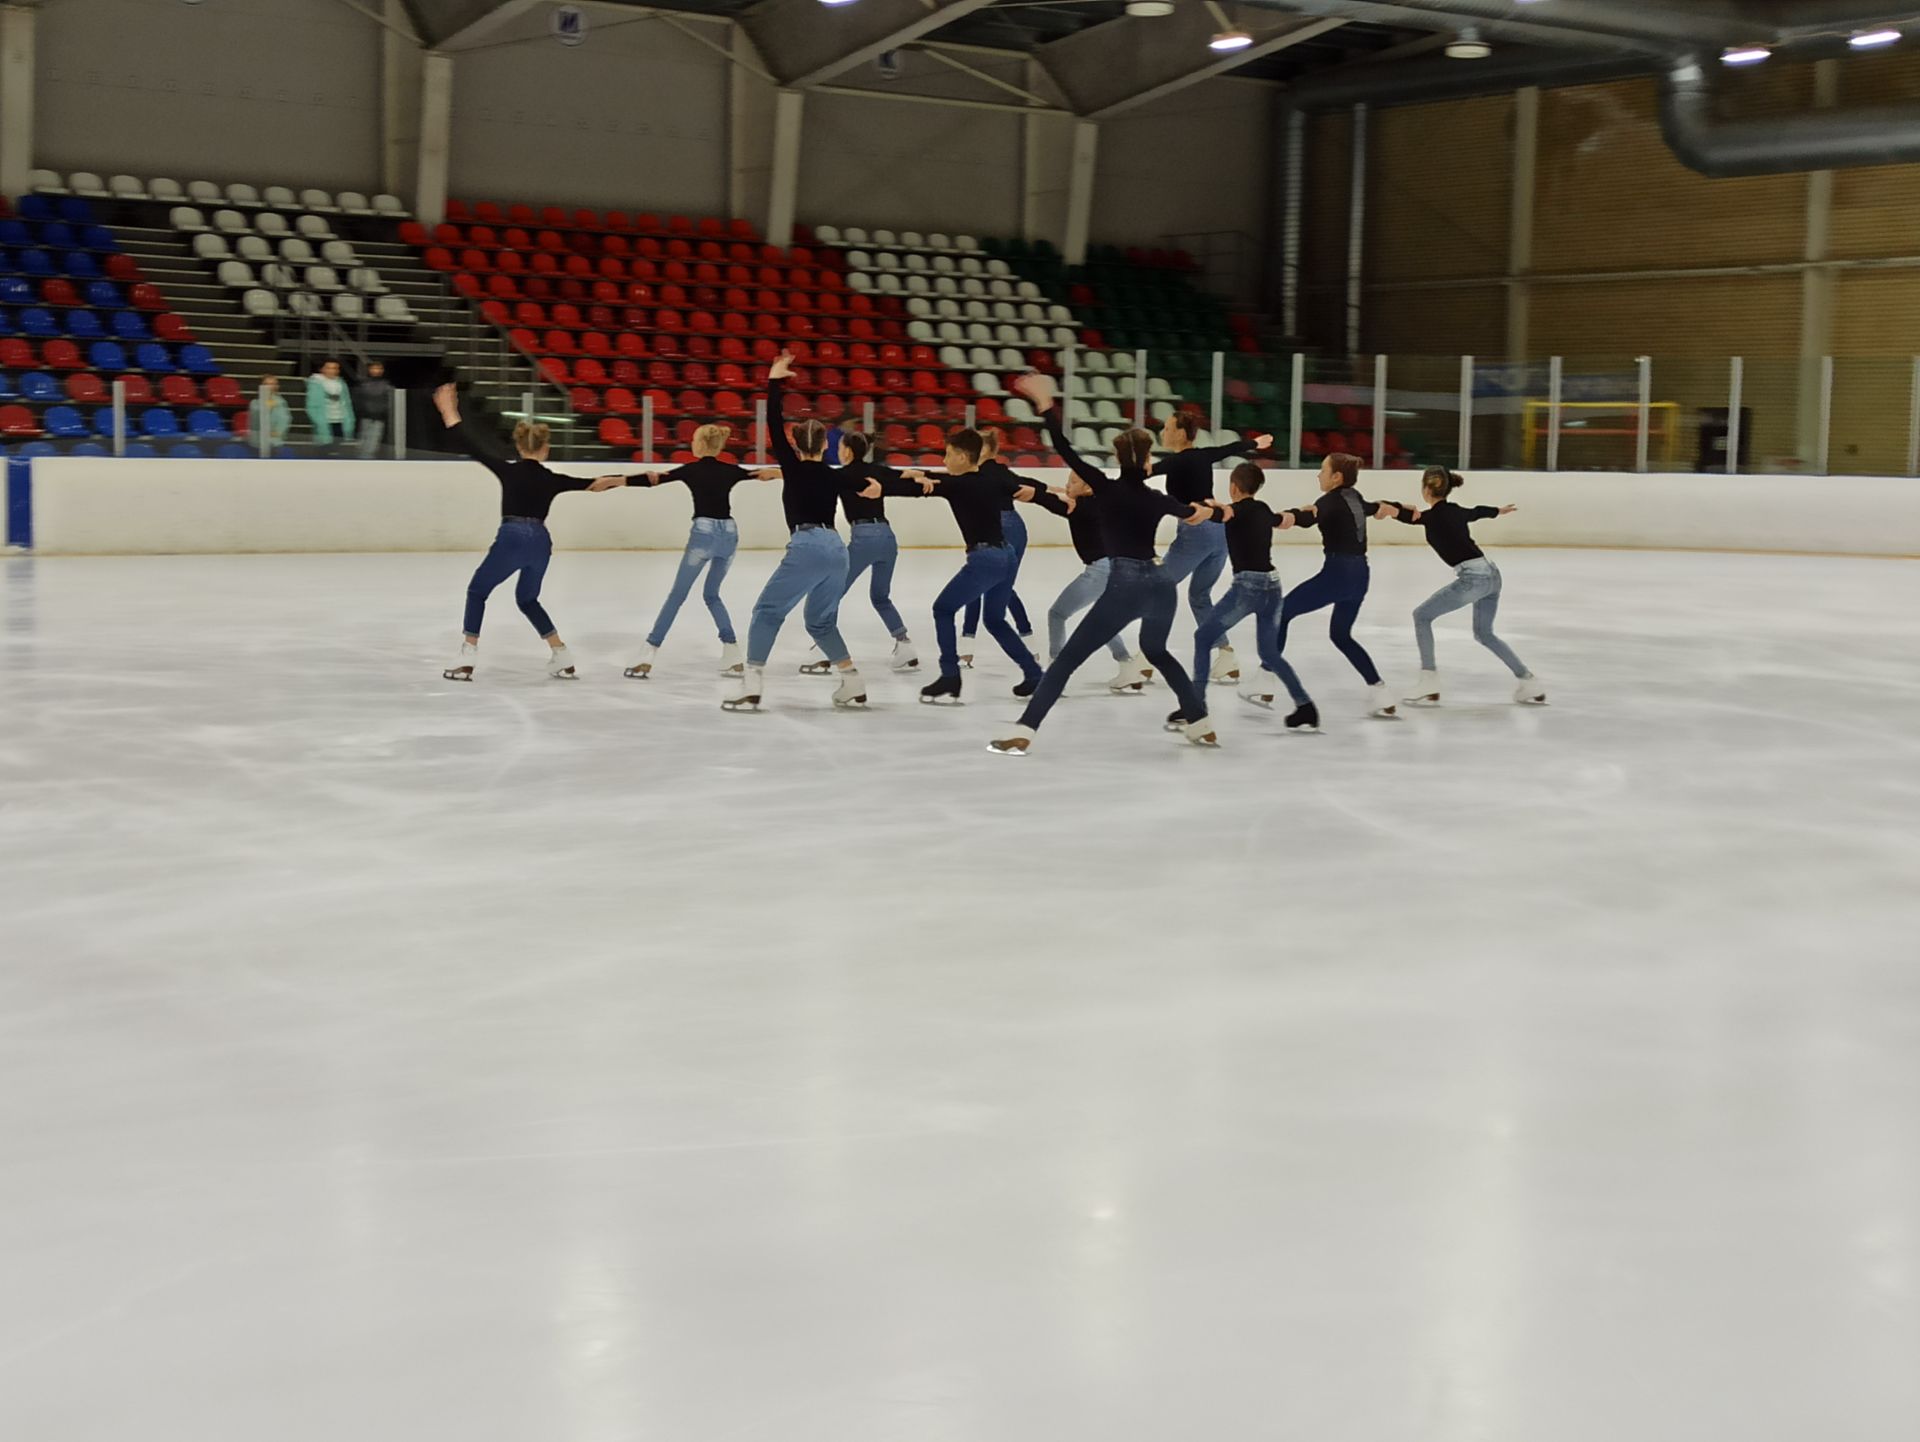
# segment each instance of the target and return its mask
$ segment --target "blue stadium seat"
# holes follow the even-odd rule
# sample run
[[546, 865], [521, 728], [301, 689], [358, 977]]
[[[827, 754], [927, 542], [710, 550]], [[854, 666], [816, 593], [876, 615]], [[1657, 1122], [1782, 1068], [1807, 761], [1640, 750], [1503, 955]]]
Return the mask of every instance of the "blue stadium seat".
[[77, 236], [72, 226], [62, 221], [49, 221], [40, 226], [39, 243], [46, 248], [69, 250], [73, 249], [77, 243]]
[[162, 407], [153, 407], [143, 412], [138, 419], [140, 432], [149, 437], [173, 437], [180, 433], [178, 418], [172, 411]]
[[213, 437], [223, 435], [227, 428], [221, 415], [215, 410], [203, 407], [189, 412], [186, 418], [186, 427], [188, 434], [198, 437]]
[[83, 309], [77, 309], [66, 312], [67, 333], [75, 338], [87, 340], [99, 339], [105, 337], [105, 328], [98, 315], [94, 311]]
[[58, 208], [61, 219], [70, 224], [83, 225], [93, 222], [94, 217], [93, 208], [89, 200], [83, 197], [67, 197], [60, 201]]
[[76, 456], [105, 457], [109, 454], [107, 447], [97, 441], [85, 441], [73, 447], [69, 454]]
[[16, 208], [21, 218], [38, 221], [57, 218], [58, 212], [50, 198], [35, 194], [21, 197]]
[[53, 259], [47, 251], [35, 247], [22, 250], [19, 255], [19, 266], [23, 274], [31, 276], [50, 276], [57, 273]]
[[179, 359], [182, 368], [194, 374], [218, 374], [220, 369], [218, 363], [206, 346], [196, 343], [190, 343], [181, 347]]
[[30, 283], [18, 276], [0, 276], [0, 302], [13, 305], [31, 304], [36, 297], [34, 289]]
[[20, 393], [24, 399], [35, 401], [46, 401], [57, 400], [63, 393], [60, 382], [48, 372], [34, 371], [21, 376]]
[[147, 342], [138, 346], [135, 355], [135, 366], [142, 371], [160, 373], [172, 373], [178, 368], [164, 346], [153, 342]]
[[43, 307], [34, 306], [21, 310], [18, 314], [17, 321], [21, 334], [32, 337], [51, 337], [61, 334], [61, 328], [55, 320], [51, 311]]
[[128, 440], [123, 453], [126, 458], [140, 458], [147, 459], [156, 458], [157, 454], [156, 448], [147, 442], [135, 440]]
[[27, 459], [59, 455], [59, 448], [48, 440], [37, 440], [24, 445], [16, 452], [16, 456]]
[[0, 246], [16, 249], [30, 247], [34, 242], [31, 230], [24, 222], [18, 219], [0, 220]]
[[43, 423], [48, 434], [59, 439], [83, 437], [88, 433], [86, 423], [77, 408], [67, 405], [57, 405], [49, 408], [44, 414]]
[[112, 310], [123, 307], [126, 303], [118, 288], [112, 281], [98, 280], [87, 283], [84, 293], [87, 304], [102, 309]]
[[222, 459], [247, 459], [252, 457], [254, 453], [245, 445], [236, 441], [231, 441], [220, 446], [216, 452], [216, 457]]
[[[91, 428], [96, 436], [111, 437], [113, 433], [113, 409], [111, 405], [96, 407], [92, 417]], [[129, 432], [134, 430], [130, 421]]]
[[116, 239], [111, 230], [96, 224], [83, 227], [80, 237], [80, 245], [87, 250], [99, 252], [117, 252], [120, 248]]
[[103, 274], [96, 258], [89, 252], [77, 250], [65, 252], [64, 259], [64, 273], [75, 280], [89, 280], [98, 278]]
[[0, 308], [0, 337], [7, 337], [16, 334], [15, 324], [11, 313], [3, 308]]
[[131, 310], [121, 310], [114, 313], [112, 327], [114, 335], [121, 340], [134, 341], [146, 340], [150, 335], [150, 330], [144, 318], [139, 312]]
[[0, 399], [11, 398], [17, 394], [12, 379], [5, 372], [0, 372]]
[[104, 371], [124, 371], [128, 365], [128, 359], [124, 347], [112, 341], [102, 341], [92, 344], [87, 351], [89, 363], [94, 369]]
[[188, 442], [182, 442], [171, 447], [168, 452], [169, 458], [200, 459], [204, 458], [204, 453], [198, 445]]

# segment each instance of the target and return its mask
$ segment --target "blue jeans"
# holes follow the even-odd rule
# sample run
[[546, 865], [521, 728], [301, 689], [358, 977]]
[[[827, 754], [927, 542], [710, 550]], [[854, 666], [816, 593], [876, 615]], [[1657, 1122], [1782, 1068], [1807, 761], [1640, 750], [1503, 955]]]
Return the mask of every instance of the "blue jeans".
[[1119, 557], [1112, 560], [1110, 582], [1048, 668], [1019, 723], [1037, 730], [1076, 669], [1127, 625], [1139, 620], [1141, 652], [1175, 691], [1184, 720], [1201, 720], [1207, 713], [1204, 696], [1166, 646], [1177, 603], [1177, 591], [1155, 562]]
[[661, 646], [702, 568], [708, 568], [703, 598], [717, 626], [719, 639], [724, 646], [737, 641], [729, 614], [720, 596], [720, 587], [729, 571], [738, 546], [738, 526], [734, 520], [696, 517], [693, 521], [687, 544], [671, 589], [646, 640], [649, 646]]
[[1423, 671], [1436, 670], [1432, 622], [1440, 616], [1469, 605], [1473, 607], [1473, 637], [1504, 663], [1516, 678], [1524, 678], [1529, 674], [1521, 660], [1492, 630], [1502, 588], [1501, 573], [1492, 561], [1483, 557], [1465, 561], [1456, 568], [1454, 581], [1421, 603], [1413, 612], [1416, 638]]
[[1261, 665], [1278, 675], [1283, 662], [1280, 651], [1278, 621], [1283, 594], [1276, 572], [1244, 572], [1236, 574], [1227, 594], [1206, 614], [1195, 634], [1196, 657], [1194, 669], [1194, 683], [1201, 687], [1208, 685], [1212, 652], [1234, 624], [1249, 616], [1254, 617], [1256, 644]]
[[[1370, 586], [1370, 567], [1365, 556], [1325, 555], [1322, 570], [1286, 596], [1280, 612], [1278, 647], [1284, 653], [1288, 628], [1293, 618], [1332, 606], [1329, 637], [1369, 685], [1379, 684], [1381, 678], [1366, 650], [1352, 638], [1351, 629]], [[1280, 655], [1270, 667], [1280, 676], [1296, 706], [1308, 704], [1310, 700], [1292, 667]]]
[[970, 601], [980, 607], [988, 631], [1021, 670], [1024, 678], [1037, 679], [1041, 672], [1038, 663], [1009, 622], [1006, 614], [1016, 562], [1011, 546], [970, 548], [961, 569], [934, 600], [933, 609], [941, 675], [957, 677], [960, 671], [954, 617]]
[[515, 601], [543, 639], [557, 630], [539, 601], [539, 592], [552, 555], [552, 537], [543, 523], [534, 520], [503, 520], [492, 546], [469, 583], [464, 616], [464, 633], [470, 636], [479, 636], [487, 598], [503, 581], [518, 572]]
[[[1007, 580], [1008, 590], [1005, 608], [1011, 613], [1014, 630], [1023, 637], [1031, 634], [1032, 629], [1028, 614], [1021, 600], [1013, 590], [1028, 546], [1028, 531], [1024, 520], [1015, 509], [1010, 507], [1001, 513], [1003, 538], [1014, 554], [1011, 572]], [[980, 599], [976, 599], [966, 605], [961, 630], [966, 637], [977, 635], [981, 614]]]
[[838, 532], [827, 526], [795, 531], [779, 565], [766, 583], [755, 604], [750, 624], [747, 665], [764, 668], [786, 616], [804, 600], [805, 628], [828, 660], [838, 664], [850, 657], [837, 625], [839, 604], [846, 587], [847, 549]]
[[891, 598], [890, 590], [899, 550], [896, 536], [889, 522], [863, 522], [851, 525], [851, 538], [848, 544], [848, 571], [846, 589], [848, 594], [864, 571], [871, 571], [869, 595], [874, 609], [894, 639], [906, 639], [907, 629]]
[[[1091, 563], [1065, 587], [1048, 611], [1049, 657], [1057, 657], [1064, 647], [1068, 622], [1074, 615], [1092, 605], [1107, 587], [1111, 572], [1111, 560], [1104, 558]], [[1125, 662], [1129, 655], [1127, 644], [1117, 635], [1107, 643], [1115, 660]]]
[[1189, 578], [1189, 604], [1196, 621], [1207, 615], [1213, 606], [1212, 597], [1213, 588], [1224, 572], [1228, 559], [1225, 529], [1221, 524], [1204, 523], [1197, 525], [1180, 524], [1161, 564], [1168, 579], [1174, 585]]

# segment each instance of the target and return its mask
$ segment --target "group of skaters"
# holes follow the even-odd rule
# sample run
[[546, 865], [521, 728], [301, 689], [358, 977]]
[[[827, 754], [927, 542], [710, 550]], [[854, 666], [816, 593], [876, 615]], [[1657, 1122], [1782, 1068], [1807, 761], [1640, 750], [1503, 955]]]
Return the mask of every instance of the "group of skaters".
[[[695, 460], [667, 471], [576, 478], [548, 469], [549, 428], [525, 420], [514, 430], [515, 457], [500, 457], [461, 424], [455, 388], [445, 385], [434, 397], [453, 440], [495, 473], [502, 487], [502, 527], [468, 587], [462, 648], [446, 679], [472, 680], [486, 598], [512, 575], [519, 607], [550, 647], [549, 674], [573, 678], [574, 662], [538, 597], [553, 545], [545, 521], [558, 493], [683, 483], [693, 497], [693, 526], [670, 592], [627, 678], [650, 679], [671, 626], [704, 572], [703, 596], [721, 640], [720, 673], [735, 683], [721, 705], [730, 713], [763, 708], [766, 669], [781, 628], [797, 606], [816, 651], [799, 670], [835, 679], [834, 706], [864, 708], [868, 690], [838, 627], [841, 601], [864, 575], [873, 607], [893, 638], [891, 670], [917, 672], [921, 661], [890, 592], [899, 548], [885, 511], [888, 498], [935, 498], [948, 504], [964, 548], [964, 562], [932, 603], [939, 672], [919, 693], [926, 704], [957, 704], [980, 625], [1021, 672], [1012, 693], [1027, 703], [1017, 723], [988, 744], [997, 754], [1024, 755], [1073, 674], [1103, 647], [1115, 658], [1114, 693], [1141, 692], [1157, 672], [1178, 702], [1164, 725], [1200, 747], [1219, 744], [1206, 701], [1209, 683], [1242, 681], [1229, 632], [1251, 618], [1260, 671], [1238, 687], [1246, 703], [1272, 708], [1271, 675], [1290, 697], [1289, 731], [1318, 731], [1320, 713], [1284, 654], [1294, 619], [1330, 608], [1330, 639], [1366, 683], [1370, 715], [1393, 719], [1400, 705], [1438, 705], [1442, 696], [1431, 625], [1440, 615], [1471, 606], [1474, 634], [1517, 678], [1516, 703], [1544, 704], [1544, 686], [1492, 629], [1502, 587], [1500, 572], [1472, 539], [1471, 525], [1515, 508], [1463, 507], [1450, 499], [1462, 478], [1443, 467], [1426, 471], [1420, 504], [1369, 501], [1359, 493], [1360, 459], [1340, 453], [1324, 458], [1315, 504], [1276, 511], [1259, 498], [1266, 474], [1250, 459], [1272, 443], [1269, 435], [1218, 447], [1196, 446], [1197, 420], [1175, 413], [1158, 433], [1130, 428], [1114, 438], [1116, 471], [1088, 462], [1071, 445], [1053, 379], [1037, 372], [1014, 383], [1045, 419], [1051, 445], [1072, 474], [1059, 489], [1016, 474], [1000, 459], [998, 431], [963, 427], [948, 434], [943, 472], [892, 469], [873, 458], [871, 438], [808, 419], [768, 427], [775, 466], [750, 470], [723, 459], [730, 428], [704, 425], [691, 438]], [[1377, 519], [1416, 525], [1455, 577], [1413, 612], [1422, 671], [1408, 694], [1396, 700], [1352, 630], [1368, 591], [1367, 522]], [[730, 495], [739, 483], [779, 480], [791, 540], [754, 606], [743, 651], [720, 591], [739, 544]], [[1047, 662], [1031, 650], [1032, 626], [1014, 587], [1027, 543], [1019, 504], [1033, 504], [1065, 518], [1082, 569], [1047, 611]], [[1295, 527], [1318, 528], [1325, 553], [1320, 571], [1284, 595], [1272, 562], [1273, 533]], [[1183, 579], [1197, 626], [1191, 671], [1167, 647]], [[794, 359], [784, 353], [769, 367], [768, 415], [781, 418]], [[1227, 502], [1214, 496], [1215, 466], [1235, 458]], [[1163, 518], [1181, 523], [1163, 559], [1156, 546]], [[1231, 585], [1217, 603], [1212, 590], [1231, 567]]]

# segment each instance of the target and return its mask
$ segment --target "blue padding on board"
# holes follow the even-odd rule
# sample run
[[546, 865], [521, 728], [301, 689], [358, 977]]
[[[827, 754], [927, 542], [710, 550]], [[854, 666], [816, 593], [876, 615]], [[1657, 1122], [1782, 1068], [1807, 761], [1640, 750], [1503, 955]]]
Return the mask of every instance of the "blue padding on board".
[[32, 459], [27, 457], [10, 457], [6, 464], [6, 529], [8, 545], [30, 548], [32, 544], [32, 496], [31, 477]]

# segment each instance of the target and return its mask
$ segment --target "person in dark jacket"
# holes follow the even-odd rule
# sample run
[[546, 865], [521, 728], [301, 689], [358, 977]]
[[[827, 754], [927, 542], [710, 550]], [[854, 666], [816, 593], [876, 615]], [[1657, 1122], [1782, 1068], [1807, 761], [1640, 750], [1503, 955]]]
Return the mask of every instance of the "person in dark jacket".
[[353, 387], [353, 409], [359, 424], [358, 453], [361, 459], [371, 459], [378, 454], [391, 420], [394, 389], [386, 379], [383, 362], [369, 361], [364, 375]]

